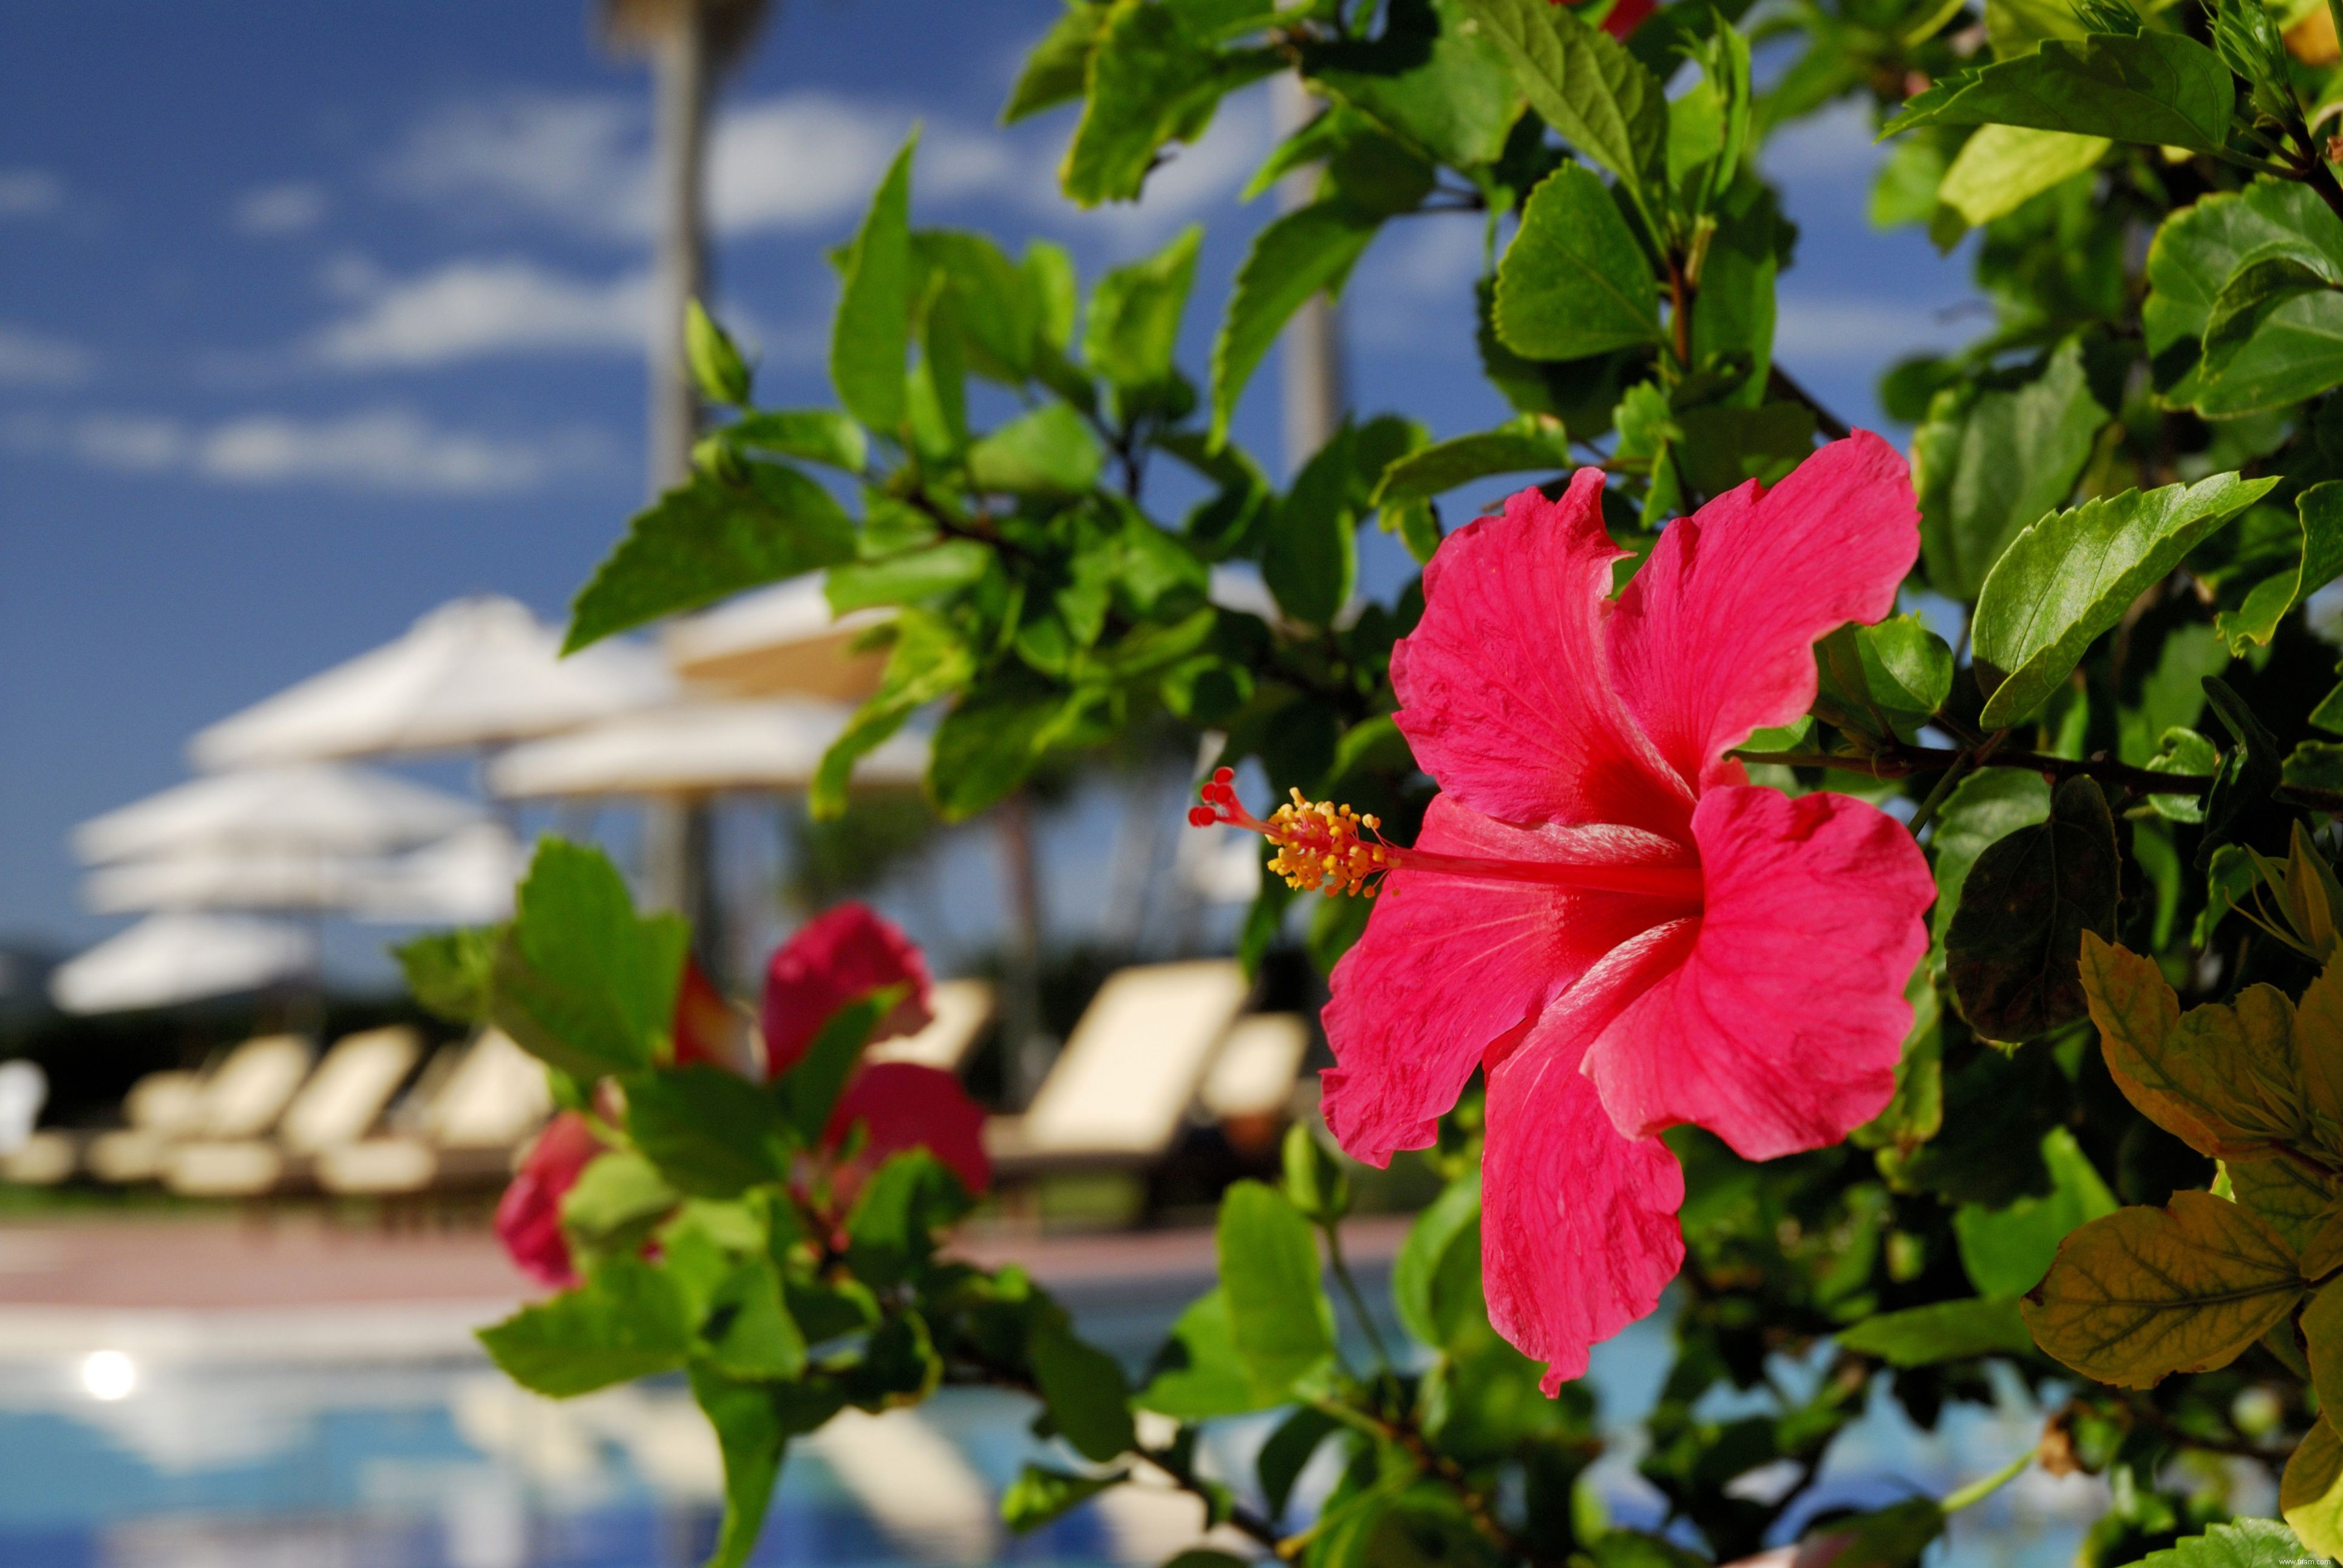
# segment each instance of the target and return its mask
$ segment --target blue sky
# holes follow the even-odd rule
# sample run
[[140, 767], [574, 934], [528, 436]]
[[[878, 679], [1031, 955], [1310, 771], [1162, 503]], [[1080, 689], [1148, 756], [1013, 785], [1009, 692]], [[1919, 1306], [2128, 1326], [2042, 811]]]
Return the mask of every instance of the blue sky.
[[[184, 778], [183, 743], [197, 727], [394, 635], [448, 597], [492, 588], [558, 615], [641, 497], [642, 293], [647, 260], [645, 73], [595, 43], [580, 0], [421, 0], [337, 5], [284, 0], [182, 8], [139, 0], [16, 0], [0, 14], [0, 933], [81, 945], [117, 925], [80, 912], [64, 835], [74, 822]], [[1233, 197], [1270, 142], [1262, 93], [1232, 99], [1206, 140], [1163, 169], [1140, 206], [1082, 215], [1057, 196], [1050, 176], [1071, 122], [1061, 114], [1005, 130], [992, 123], [1024, 48], [1056, 11], [1053, 0], [788, 0], [726, 93], [712, 142], [717, 301], [762, 355], [760, 395], [775, 404], [827, 401], [820, 356], [835, 286], [820, 251], [849, 232], [869, 189], [914, 117], [927, 126], [914, 196], [918, 220], [1061, 238], [1091, 276], [1200, 218], [1209, 232], [1185, 357], [1200, 371], [1226, 280], [1264, 212]], [[1875, 370], [1915, 345], [1960, 341], [1966, 269], [1911, 232], [1877, 236], [1861, 219], [1875, 154], [1861, 120], [1844, 113], [1778, 140], [1768, 159], [1805, 236], [1785, 288], [1779, 359], [1845, 415], [1873, 420]], [[1364, 263], [1345, 304], [1354, 399], [1363, 411], [1399, 407], [1448, 435], [1485, 426], [1503, 413], [1473, 369], [1468, 315], [1478, 224], [1443, 217], [1394, 226]], [[1271, 447], [1274, 411], [1256, 394], [1239, 434]], [[1061, 832], [1052, 864], [1098, 863]]]

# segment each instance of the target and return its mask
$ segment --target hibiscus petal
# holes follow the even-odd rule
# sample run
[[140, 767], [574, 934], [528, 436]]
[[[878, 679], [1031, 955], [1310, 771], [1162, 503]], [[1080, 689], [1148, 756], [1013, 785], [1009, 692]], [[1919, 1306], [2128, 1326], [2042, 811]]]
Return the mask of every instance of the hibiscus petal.
[[1808, 709], [1817, 690], [1811, 645], [1840, 624], [1876, 621], [1893, 611], [1897, 587], [1918, 555], [1917, 510], [1906, 463], [1886, 441], [1859, 431], [1815, 453], [1770, 492], [1747, 484], [1672, 525], [1620, 598], [1608, 628], [1609, 673], [1628, 711], [1682, 779], [1700, 784], [1740, 781], [1737, 766], [1717, 760], [1757, 729], [1790, 723]]
[[1658, 1139], [1628, 1139], [1614, 1130], [1589, 1081], [1579, 1070], [1575, 1026], [1562, 1020], [1534, 1030], [1525, 1043], [1490, 1072], [1483, 1170], [1483, 1281], [1491, 1323], [1523, 1353], [1548, 1362], [1540, 1388], [1550, 1396], [1586, 1371], [1590, 1347], [1651, 1312], [1681, 1264], [1684, 1250], [1676, 1212], [1684, 1197], [1681, 1168]]
[[867, 1129], [862, 1158], [872, 1170], [889, 1156], [912, 1148], [924, 1148], [960, 1179], [971, 1194], [983, 1194], [990, 1187], [990, 1171], [981, 1136], [984, 1113], [950, 1072], [909, 1062], [877, 1062], [862, 1067], [841, 1093], [823, 1134], [824, 1147], [839, 1147], [857, 1122]]
[[796, 1064], [833, 1012], [873, 990], [900, 983], [910, 988], [903, 1002], [874, 1030], [873, 1040], [915, 1032], [928, 1022], [929, 976], [920, 951], [900, 929], [859, 902], [840, 905], [809, 921], [773, 953], [769, 964], [760, 1020], [769, 1076], [777, 1076]]
[[1627, 1007], [1591, 1047], [1585, 1065], [1615, 1126], [1634, 1137], [1687, 1121], [1715, 1131], [1745, 1158], [1765, 1159], [1834, 1142], [1883, 1109], [1912, 1016], [1904, 988], [1928, 940], [1922, 918], [1936, 891], [1922, 853], [1901, 825], [1863, 801], [1824, 792], [1793, 799], [1770, 789], [1744, 786], [1715, 789], [1704, 795], [1693, 821], [1704, 867], [1706, 900], [1696, 940], [1681, 965]]
[[757, 1060], [754, 1032], [744, 1011], [734, 1007], [713, 984], [695, 959], [687, 957], [677, 1000], [672, 1030], [675, 1062], [679, 1065], [704, 1061], [753, 1081], [763, 1075]]
[[1423, 576], [1426, 608], [1417, 628], [1393, 648], [1390, 670], [1402, 706], [1395, 717], [1418, 761], [1461, 803], [1503, 820], [1627, 824], [1682, 838], [1692, 798], [1631, 724], [1609, 685], [1603, 628], [1611, 612], [1612, 564], [1623, 555], [1602, 527], [1600, 470], [1582, 467], [1559, 503], [1527, 489], [1508, 499], [1503, 517], [1479, 519], [1446, 538]]
[[540, 1283], [565, 1288], [578, 1282], [560, 1221], [561, 1200], [574, 1187], [587, 1166], [607, 1151], [584, 1117], [576, 1111], [562, 1111], [540, 1132], [500, 1200], [494, 1219], [494, 1228], [513, 1263]]
[[[1630, 938], [1684, 912], [1669, 900], [1610, 893], [1581, 893], [1545, 884], [1481, 879], [1403, 870], [1392, 873], [1361, 938], [1332, 970], [1323, 1023], [1338, 1065], [1322, 1075], [1322, 1106], [1330, 1129], [1348, 1153], [1380, 1167], [1398, 1150], [1426, 1147], [1485, 1050]], [[1501, 859], [1582, 861], [1604, 854], [1639, 863], [1649, 857], [1650, 839], [1606, 829], [1523, 829], [1482, 815], [1444, 794], [1433, 799], [1415, 848], [1425, 851]]]

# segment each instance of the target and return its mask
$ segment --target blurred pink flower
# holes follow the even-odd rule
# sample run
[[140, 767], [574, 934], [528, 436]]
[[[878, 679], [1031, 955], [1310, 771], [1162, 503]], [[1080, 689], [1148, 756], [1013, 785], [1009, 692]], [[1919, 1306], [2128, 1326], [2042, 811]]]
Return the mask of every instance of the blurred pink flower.
[[521, 1271], [543, 1284], [565, 1289], [578, 1282], [560, 1220], [561, 1202], [588, 1164], [607, 1151], [583, 1115], [571, 1110], [558, 1114], [542, 1131], [499, 1201], [494, 1227], [509, 1257]]

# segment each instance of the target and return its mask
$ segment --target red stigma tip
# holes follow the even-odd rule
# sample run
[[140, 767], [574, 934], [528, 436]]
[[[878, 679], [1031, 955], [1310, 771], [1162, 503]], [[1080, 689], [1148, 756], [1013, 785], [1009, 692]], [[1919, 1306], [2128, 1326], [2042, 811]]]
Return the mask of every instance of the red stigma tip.
[[1200, 805], [1191, 809], [1187, 815], [1191, 826], [1201, 828], [1213, 825], [1218, 819], [1215, 814], [1210, 807]]
[[1232, 783], [1234, 776], [1233, 769], [1229, 767], [1223, 766], [1215, 769], [1212, 778], [1214, 783], [1225, 787]]

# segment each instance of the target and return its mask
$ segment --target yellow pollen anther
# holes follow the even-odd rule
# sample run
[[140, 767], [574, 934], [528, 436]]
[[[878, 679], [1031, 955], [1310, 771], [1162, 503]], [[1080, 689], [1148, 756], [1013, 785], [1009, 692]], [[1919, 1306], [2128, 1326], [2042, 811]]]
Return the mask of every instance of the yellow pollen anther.
[[1281, 806], [1262, 826], [1279, 851], [1268, 863], [1269, 869], [1296, 890], [1322, 890], [1330, 897], [1349, 894], [1374, 895], [1382, 876], [1398, 862], [1389, 848], [1361, 836], [1379, 833], [1381, 823], [1375, 816], [1363, 816], [1348, 806], [1308, 800], [1298, 789], [1290, 791], [1290, 803]]

